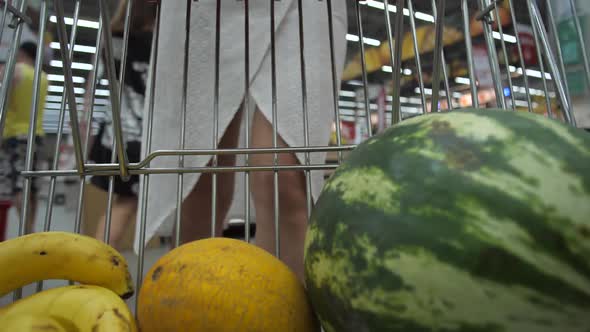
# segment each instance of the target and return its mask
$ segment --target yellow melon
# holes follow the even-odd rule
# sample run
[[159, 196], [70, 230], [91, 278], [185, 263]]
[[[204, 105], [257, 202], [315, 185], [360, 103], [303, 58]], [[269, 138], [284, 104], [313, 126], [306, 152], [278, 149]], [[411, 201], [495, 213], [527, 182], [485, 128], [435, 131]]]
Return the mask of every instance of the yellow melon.
[[257, 247], [241, 241], [223, 238], [213, 238], [189, 243], [172, 250], [160, 259], [149, 271], [140, 290], [138, 308], [138, 319], [141, 332], [158, 331], [255, 331], [259, 332], [318, 331], [319, 327], [308, 301], [303, 287], [295, 275], [283, 263], [267, 252]]

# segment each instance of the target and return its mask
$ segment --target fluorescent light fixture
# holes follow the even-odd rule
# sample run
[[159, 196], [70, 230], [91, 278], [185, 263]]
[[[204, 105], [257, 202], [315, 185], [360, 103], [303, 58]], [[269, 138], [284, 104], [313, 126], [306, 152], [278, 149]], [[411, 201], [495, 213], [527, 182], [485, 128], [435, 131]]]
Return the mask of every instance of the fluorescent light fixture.
[[[537, 96], [545, 96], [545, 92], [544, 91], [539, 89], [529, 88], [528, 90], [530, 95]], [[514, 90], [514, 92], [525, 94], [526, 94], [526, 90], [527, 91], [525, 87], [513, 86]], [[556, 96], [555, 92], [549, 92], [549, 97], [551, 98], [555, 98]]]
[[[542, 78], [542, 74], [540, 71], [536, 70], [527, 69], [526, 72], [528, 76], [539, 78]], [[552, 77], [550, 73], [545, 72], [545, 78], [549, 80], [552, 80]], [[522, 73], [522, 70], [521, 71]]]
[[95, 98], [94, 103], [94, 105], [108, 105], [110, 104], [108, 99], [102, 98]]
[[96, 96], [109, 96], [110, 94], [109, 90], [107, 90], [97, 89], [95, 93]]
[[[77, 26], [82, 27], [97, 29], [99, 28], [99, 23], [96, 21], [92, 21], [80, 19], [78, 19], [78, 23]], [[70, 17], [64, 17], [65, 24], [68, 25], [73, 25], [74, 20]], [[50, 16], [50, 22], [55, 23], [57, 23], [57, 18], [55, 15], [51, 15], [53, 16]]]
[[[432, 89], [428, 88], [424, 88], [424, 94], [427, 95], [432, 95]], [[416, 88], [415, 89], [415, 93], [420, 94], [421, 94], [421, 91], [419, 87], [418, 87]], [[443, 93], [443, 91], [440, 92]]]
[[362, 81], [356, 80], [350, 80], [345, 82], [347, 83], [347, 84], [355, 86], [362, 86], [364, 85]]
[[[410, 104], [421, 105], [421, 99], [417, 98], [412, 98], [401, 96], [400, 98], [400, 102], [406, 104]], [[386, 98], [387, 101], [391, 102], [393, 99], [393, 97], [388, 95]]]
[[[59, 75], [49, 74], [47, 76], [48, 81], [64, 82], [65, 79], [63, 75]], [[76, 76], [74, 76], [72, 77], [73, 83], [85, 83], [85, 79], [82, 77]]]
[[[48, 90], [50, 92], [58, 92], [63, 93], [64, 91], [64, 87], [62, 86], [49, 85]], [[83, 94], [85, 93], [85, 89], [76, 87], [75, 89], [74, 87], [74, 93], [77, 94]]]
[[[430, 22], [434, 23], [434, 17], [431, 15], [421, 12], [415, 12], [415, 18], [419, 20]], [[384, 10], [385, 6], [383, 2], [380, 2], [372, 0], [367, 0], [365, 4], [370, 7], [382, 10]], [[396, 13], [398, 8], [394, 5], [389, 4], [387, 9], [391, 12]], [[409, 16], [409, 10], [405, 7], [403, 11], [404, 16]], [[362, 2], [359, 4], [363, 4]]]
[[[63, 96], [59, 95], [48, 95], [46, 98], [46, 102], [52, 102], [61, 103], [62, 101]], [[84, 103], [84, 98], [80, 97], [77, 97], [76, 99], [76, 103]]]
[[[542, 78], [542, 74], [541, 72], [537, 70], [528, 69], [526, 70], [527, 76], [538, 78]], [[509, 70], [514, 73], [515, 72], [521, 75], [523, 74], [523, 72], [522, 68], [517, 68], [513, 66], [509, 66]], [[545, 78], [552, 81], [552, 77], [550, 73], [546, 72], [545, 73]]]
[[[381, 44], [381, 42], [379, 40], [366, 37], [363, 37], [363, 39], [364, 43], [373, 46], [380, 46]], [[356, 35], [348, 34], [347, 33], [346, 38], [347, 40], [353, 42], [358, 42], [360, 39], [360, 37]]]
[[[92, 46], [78, 45], [74, 45], [74, 50], [75, 52], [88, 53], [92, 54], [96, 53], [96, 48]], [[53, 49], [60, 49], [60, 43], [56, 42], [51, 42], [49, 46]], [[68, 46], [69, 48], [69, 43]]]
[[342, 107], [354, 108], [358, 105], [357, 104], [356, 102], [346, 101], [339, 101], [339, 106]]
[[433, 15], [428, 14], [421, 12], [415, 12], [415, 17], [420, 20], [433, 23], [435, 22], [434, 17]]
[[[63, 98], [63, 96], [59, 95], [49, 95], [45, 98], [46, 103], [61, 103]], [[94, 104], [97, 105], [109, 105], [109, 100], [104, 98], [95, 98]], [[85, 103], [85, 99], [82, 97], [76, 97], [76, 103], [81, 104]]]
[[[381, 69], [385, 72], [392, 73], [393, 71], [392, 67], [388, 65], [383, 65]], [[399, 71], [401, 72], [401, 73], [407, 76], [413, 75], [412, 74], [412, 70], [407, 68]]]
[[[516, 37], [512, 35], [507, 34], [503, 34], [503, 38], [505, 42], [512, 43], [516, 43], [517, 41]], [[493, 31], [492, 35], [494, 36], [492, 37], [498, 40], [502, 40], [502, 36], [499, 32], [495, 31]]]
[[56, 110], [60, 110], [61, 108], [61, 104], [59, 103], [45, 103], [45, 109]]
[[100, 85], [105, 85], [106, 87], [109, 83], [110, 82], [106, 79], [101, 79], [99, 82]]
[[356, 93], [353, 91], [351, 91], [341, 90], [339, 93], [340, 96], [343, 97], [356, 97]]
[[[339, 105], [340, 107], [351, 108], [363, 109], [366, 107], [365, 106], [364, 102], [359, 102], [343, 101], [339, 101]], [[378, 109], [378, 105], [374, 103], [372, 103], [368, 105], [371, 110], [376, 110]]]
[[[71, 67], [72, 69], [85, 70], [89, 71], [93, 69], [93, 65], [85, 63], [71, 62]], [[51, 60], [50, 62], [50, 66], [53, 67], [60, 68], [64, 67], [62, 61], [56, 60]]]
[[470, 85], [471, 82], [469, 78], [461, 77], [457, 77], [456, 76], [455, 81], [457, 84], [461, 84]]
[[[421, 99], [417, 98], [400, 96], [400, 102], [404, 104], [410, 104], [421, 105]], [[388, 95], [386, 98], [387, 101], [391, 102], [393, 99], [393, 97]]]

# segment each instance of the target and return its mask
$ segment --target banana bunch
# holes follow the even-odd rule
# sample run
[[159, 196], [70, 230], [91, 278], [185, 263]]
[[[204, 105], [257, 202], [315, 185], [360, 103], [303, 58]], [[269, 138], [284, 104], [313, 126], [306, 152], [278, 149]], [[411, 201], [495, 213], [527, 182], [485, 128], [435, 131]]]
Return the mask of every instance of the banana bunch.
[[122, 299], [132, 296], [134, 291], [133, 284], [124, 257], [113, 248], [95, 239], [77, 234], [61, 232], [46, 232], [27, 235], [0, 243], [0, 297], [18, 288], [41, 280], [60, 279], [74, 281], [82, 284], [43, 291], [0, 309], [0, 331], [107, 331], [111, 332], [136, 331], [135, 321], [126, 304]]
[[1, 297], [14, 290], [24, 286], [41, 280], [58, 279], [68, 280], [90, 285], [95, 285], [110, 289], [124, 299], [132, 296], [134, 291], [132, 279], [129, 273], [126, 261], [122, 255], [114, 249], [106, 244], [93, 238], [72, 233], [60, 232], [46, 232], [26, 235], [0, 243], [0, 293]]
[[[96, 332], [137, 332], [136, 325], [134, 319], [125, 302], [112, 291], [102, 287], [90, 285], [76, 285], [51, 289], [33, 295], [18, 301], [4, 308], [0, 308], [0, 331], [63, 331]], [[48, 325], [55, 328], [49, 330]]]
[[10, 331], [31, 332], [36, 331], [40, 332], [44, 331], [59, 332], [67, 332], [67, 329], [55, 319], [45, 315], [21, 314], [16, 314], [0, 318], [0, 331]]

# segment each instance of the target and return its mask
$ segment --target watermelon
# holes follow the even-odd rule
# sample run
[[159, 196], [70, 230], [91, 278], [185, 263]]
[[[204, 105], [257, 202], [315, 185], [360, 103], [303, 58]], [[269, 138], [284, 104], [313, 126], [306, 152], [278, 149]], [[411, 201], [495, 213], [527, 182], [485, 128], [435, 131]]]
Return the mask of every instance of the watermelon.
[[305, 244], [305, 275], [309, 297], [326, 331], [448, 331], [503, 332], [590, 331], [590, 134], [534, 114], [493, 110], [466, 110], [420, 116], [406, 121], [359, 145], [326, 183], [312, 214]]

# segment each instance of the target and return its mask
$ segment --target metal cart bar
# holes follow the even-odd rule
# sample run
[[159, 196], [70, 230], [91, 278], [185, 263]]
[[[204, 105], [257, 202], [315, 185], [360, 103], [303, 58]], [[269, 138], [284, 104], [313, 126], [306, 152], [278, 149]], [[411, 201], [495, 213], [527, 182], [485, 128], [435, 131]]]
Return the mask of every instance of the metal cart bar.
[[[191, 1], [187, 0], [187, 9], [185, 21], [185, 34], [184, 53], [182, 89], [181, 106], [181, 124], [179, 142], [179, 150], [185, 150], [186, 130], [187, 103], [188, 85], [188, 72], [189, 68], [188, 63], [190, 54], [189, 50], [190, 38], [190, 29]], [[177, 186], [176, 209], [174, 236], [174, 244], [176, 247], [180, 245], [181, 241], [180, 237], [182, 228], [182, 201], [184, 186], [184, 174], [179, 173], [177, 177]], [[178, 155], [178, 168], [184, 168], [184, 155]]]
[[568, 100], [568, 104], [572, 105], [571, 104], [571, 97], [569, 91], [568, 82], [566, 78], [567, 73], [566, 73], [561, 46], [561, 43], [558, 36], [558, 32], [553, 12], [552, 5], [550, 0], [546, 0], [547, 16], [549, 22], [549, 26], [551, 33], [554, 37], [553, 40], [555, 44], [554, 48], [556, 51], [556, 56], [559, 66], [560, 75], [563, 79], [563, 84], [564, 82], [566, 92], [566, 96]]
[[[373, 135], [372, 131], [370, 107], [368, 85], [367, 71], [366, 58], [366, 52], [364, 42], [365, 44], [362, 21], [361, 11], [359, 2], [355, 1], [355, 5], [356, 21], [359, 37], [359, 41], [358, 42], [361, 54], [362, 75], [363, 89], [363, 94], [364, 108], [366, 116], [366, 126], [367, 134], [369, 137]], [[385, 10], [389, 10], [386, 7]]]
[[[244, 39], [245, 43], [244, 52], [244, 57], [245, 61], [244, 68], [244, 84], [245, 88], [244, 105], [244, 117], [245, 125], [244, 129], [245, 135], [245, 147], [249, 149], [251, 145], [250, 130], [250, 117], [252, 112], [250, 102], [250, 35], [249, 37], [250, 29], [249, 0], [244, 0], [244, 14], [245, 18], [244, 25]], [[245, 233], [244, 237], [246, 242], [251, 243], [251, 213], [250, 172], [244, 172], [244, 215]], [[250, 157], [247, 153], [245, 156], [245, 165], [250, 166]], [[306, 107], [305, 100], [304, 98], [304, 107]], [[304, 41], [300, 40], [302, 46]], [[299, 0], [299, 5], [301, 5], [301, 0]], [[305, 76], [304, 72], [301, 76]], [[304, 80], [301, 84], [305, 84]]]
[[[484, 36], [486, 43], [490, 68], [498, 107], [504, 109], [508, 108], [506, 106], [501, 79], [501, 74], [494, 40], [492, 34], [492, 30], [489, 15], [489, 11], [486, 7], [486, 0], [479, 0], [483, 12], [478, 15], [481, 17], [484, 31]], [[496, 6], [498, 2], [494, 2], [489, 6]]]
[[479, 101], [476, 76], [475, 75], [475, 67], [473, 55], [473, 46], [471, 36], [469, 11], [468, 0], [461, 0], [461, 5], [463, 21], [463, 29], [465, 41], [466, 50], [467, 64], [469, 74], [472, 103], [473, 107], [479, 107]]
[[[434, 53], [433, 68], [432, 91], [431, 108], [432, 112], [437, 112], [439, 108], [440, 76], [441, 76], [441, 66], [443, 66], [441, 53], [443, 48], [443, 41], [442, 41], [444, 25], [445, 11], [446, 0], [439, 0], [436, 2], [433, 0], [433, 12], [435, 19], [435, 42]], [[436, 8], [437, 4], [439, 8]], [[440, 15], [437, 13], [443, 13]]]
[[[552, 75], [564, 113], [567, 122], [572, 126], [576, 126], [576, 120], [566, 91], [566, 87], [564, 83], [565, 79], [561, 77], [555, 57], [553, 52], [549, 46], [549, 41], [543, 26], [539, 10], [536, 3], [530, 2], [531, 17], [533, 25], [533, 29], [537, 31], [540, 39], [540, 43], [543, 49], [547, 59], [549, 67], [552, 73]], [[542, 76], [545, 76], [544, 72], [542, 72]]]
[[[551, 103], [548, 88], [545, 68], [539, 40], [539, 33], [537, 27], [534, 26], [534, 23], [530, 22], [533, 27], [533, 38], [534, 42], [540, 69], [545, 101], [548, 114], [549, 118], [553, 118], [553, 114], [551, 108]], [[532, 21], [532, 7], [531, 9], [532, 4], [531, 0], [527, 0], [527, 6], [529, 14]], [[524, 72], [523, 75], [527, 75]]]
[[[334, 115], [336, 126], [335, 130], [336, 132], [336, 146], [342, 146], [341, 122], [339, 108], [339, 96], [340, 84], [338, 78], [335, 55], [335, 50], [333, 14], [332, 1], [330, 0], [326, 0], [327, 11], [328, 19], [328, 26], [329, 32], [328, 32], [330, 51], [330, 61], [332, 81], [332, 92], [333, 96], [334, 108]], [[338, 151], [338, 163], [342, 163], [342, 153]]]
[[[444, 44], [441, 44], [440, 56], [441, 58], [440, 63], [442, 67], [442, 77], [446, 95], [445, 95], [448, 105], [448, 109], [453, 109], [451, 95], [451, 91], [448, 78], [448, 73], [446, 60], [444, 48]], [[433, 15], [436, 23], [436, 18], [438, 14], [438, 8], [437, 10], [436, 0], [432, 0]], [[444, 23], [441, 28], [444, 29]], [[444, 16], [444, 10], [443, 13]]]
[[[502, 51], [503, 58], [506, 70], [506, 73], [508, 84], [510, 91], [514, 91], [514, 87], [512, 77], [510, 70], [510, 63], [506, 46], [505, 36], [502, 22], [501, 20], [499, 6], [495, 4], [495, 16], [498, 27], [498, 29]], [[516, 111], [516, 102], [515, 98], [511, 98], [511, 107], [512, 111]]]
[[[104, 50], [106, 58], [105, 65], [107, 78], [109, 82], [109, 91], [111, 103], [111, 109], [113, 117], [113, 129], [115, 146], [117, 155], [120, 165], [120, 172], [122, 177], [126, 179], [129, 175], [127, 169], [128, 160], [123, 137], [121, 121], [120, 98], [119, 84], [123, 82], [117, 82], [116, 75], [114, 54], [112, 40], [112, 34], [110, 24], [109, 6], [104, 0], [99, 0], [99, 5], [100, 13], [103, 23]], [[127, 24], [130, 18], [126, 18], [126, 31], [128, 28]]]
[[[33, 171], [34, 155], [36, 140], [36, 130], [38, 121], [39, 105], [41, 104], [40, 97], [40, 91], [42, 72], [37, 70], [34, 72], [33, 86], [33, 90], [31, 108], [31, 115], [27, 140], [27, 154], [25, 162], [25, 171]], [[29, 218], [30, 208], [30, 199], [32, 192], [31, 184], [32, 178], [25, 178], [23, 194], [23, 201], [18, 234], [21, 236], [27, 233], [27, 222]], [[40, 25], [39, 30], [38, 45], [42, 45], [47, 22], [47, 4], [45, 0], [41, 4], [39, 17]], [[35, 62], [35, 67], [40, 68], [43, 63], [44, 52], [37, 52]], [[14, 294], [14, 300], [22, 298], [22, 289], [18, 289]]]
[[[309, 146], [309, 116], [307, 94], [307, 85], [305, 53], [304, 20], [302, 0], [298, 0], [299, 40], [300, 61], [301, 71], [302, 106], [303, 130], [304, 146]], [[311, 188], [311, 175], [309, 170], [305, 170], [306, 202], [308, 220], [311, 216], [312, 206], [313, 206]], [[250, 240], [249, 239], [249, 197], [247, 193], [244, 205], [248, 208], [245, 212], [246, 224], [246, 240]], [[309, 166], [311, 164], [310, 155], [307, 151], [304, 155], [305, 157], [305, 166]], [[249, 193], [249, 186], [248, 183], [245, 187], [245, 192]], [[250, 139], [246, 132], [247, 137], [246, 140]], [[245, 127], [248, 128], [249, 124]]]
[[[145, 138], [144, 161], [148, 156], [152, 148], [153, 116], [157, 77], [158, 49], [161, 17], [161, 7], [158, 2], [156, 5], [156, 14], [154, 32], [151, 51], [152, 65], [150, 72], [151, 76], [149, 84], [147, 119], [146, 133]], [[147, 206], [150, 182], [149, 173], [144, 173], [142, 178], [141, 189], [139, 209], [139, 233], [138, 260], [136, 274], [136, 284], [141, 285], [143, 278], [143, 273], [145, 249], [144, 242], [145, 244], [147, 216]], [[150, 166], [148, 160], [146, 167]], [[137, 310], [137, 301], [136, 303], [136, 312]]]
[[[530, 86], [525, 63], [524, 58], [520, 36], [518, 22], [516, 18], [516, 14], [514, 8], [513, 0], [508, 0], [511, 16], [513, 28], [514, 30], [519, 58], [520, 66], [522, 69], [525, 91], [528, 107], [528, 111], [532, 113], [533, 111], [533, 105], [531, 96], [530, 91]], [[511, 91], [511, 95], [515, 94], [515, 90]]]
[[[65, 117], [67, 97], [68, 92], [64, 90], [60, 106], [58, 125], [56, 137], [56, 141], [53, 156], [52, 170], [57, 171], [58, 167], [61, 149], [60, 150], [65, 122]], [[44, 225], [44, 230], [48, 232], [51, 228], [51, 224], [53, 213], [56, 185], [57, 178], [53, 175], [50, 179], [48, 194], [48, 201], [46, 207], [46, 211]], [[71, 31], [70, 44], [68, 44], [73, 46], [68, 49], [68, 56], [72, 59], [73, 57], [74, 49], [73, 45], [75, 45], [77, 35], [80, 7], [80, 0], [75, 1], [73, 20]], [[83, 173], [84, 171], [84, 167], [82, 167]]]
[[[426, 114], [427, 106], [426, 97], [422, 66], [422, 62], [420, 57], [420, 53], [419, 46], [417, 38], [415, 18], [415, 13], [413, 5], [413, 0], [408, 0], [408, 6], [410, 21], [410, 25], [412, 37], [415, 62], [417, 70], [419, 89], [420, 93], [420, 97], [422, 108], [422, 114]], [[396, 104], [399, 108], [401, 110], [401, 106]], [[401, 111], [400, 112], [401, 117]]]
[[[270, 0], [270, 27], [271, 59], [271, 82], [272, 104], [272, 144], [273, 148], [278, 148], [278, 121], [277, 98], [277, 88], [276, 53], [276, 35], [275, 30], [276, 26], [275, 19], [275, 1]], [[276, 257], [281, 257], [279, 213], [279, 175], [277, 170], [274, 170], [273, 175], [273, 216], [275, 236], [275, 253]], [[278, 155], [273, 152], [273, 162], [275, 166], [278, 166]]]
[[[172, 192], [175, 197], [164, 197], [170, 200], [170, 211], [175, 216], [172, 246], [180, 245], [187, 230], [187, 220], [183, 220], [183, 203], [189, 174], [207, 174], [212, 183], [207, 185], [207, 194], [212, 194], [204, 209], [208, 214], [203, 218], [208, 236], [221, 236], [218, 230], [224, 220], [225, 204], [220, 201], [224, 192], [224, 177], [243, 172], [245, 186], [239, 200], [244, 200], [244, 207], [238, 212], [244, 214], [244, 241], [252, 242], [251, 229], [255, 219], [251, 218], [251, 186], [261, 171], [268, 174], [268, 227], [275, 227], [268, 232], [269, 241], [274, 241], [275, 256], [285, 256], [285, 238], [281, 236], [286, 228], [280, 217], [284, 217], [287, 205], [282, 195], [284, 172], [296, 172], [304, 177], [305, 216], [310, 217], [315, 199], [312, 194], [312, 174], [324, 173], [325, 176], [340, 166], [345, 153], [355, 148], [355, 145], [345, 145], [340, 120], [355, 119], [357, 128], [371, 136], [374, 134], [371, 121], [374, 96], [369, 94], [369, 84], [381, 79], [392, 86], [390, 105], [386, 105], [386, 114], [395, 125], [409, 116], [454, 109], [458, 98], [456, 92], [465, 93], [468, 98], [471, 95], [473, 107], [480, 107], [479, 94], [494, 90], [497, 106], [519, 111], [525, 104], [513, 96], [510, 107], [504, 97], [505, 89], [510, 89], [512, 95], [525, 93], [530, 113], [537, 106], [533, 98], [544, 96], [549, 111], [558, 103], [568, 124], [576, 125], [558, 38], [549, 39], [558, 32], [550, 6], [545, 23], [535, 0], [518, 0], [518, 5], [527, 5], [540, 68], [527, 69], [513, 0], [508, 0], [512, 27], [503, 26], [498, 0], [478, 0], [477, 10], [469, 7], [470, 0], [461, 0], [458, 34], [463, 33], [464, 42], [456, 40], [453, 45], [445, 44], [444, 29], [449, 17], [445, 12], [446, 0], [431, 0], [431, 3], [420, 3], [420, 9], [432, 6], [432, 16], [418, 11], [418, 3], [413, 0], [350, 1], [349, 18], [352, 31], [358, 31], [358, 40], [348, 38], [355, 50], [359, 52], [358, 63], [353, 64], [361, 68], [351, 81], [343, 84], [359, 87], [348, 95], [340, 91], [337, 41], [344, 36], [335, 35], [336, 25], [342, 17], [336, 17], [338, 7], [344, 2], [325, 0], [329, 43], [325, 46], [329, 52], [331, 86], [325, 88], [331, 90], [334, 104], [335, 143], [316, 146], [313, 140], [313, 95], [308, 89], [312, 86], [308, 72], [312, 68], [307, 46], [310, 40], [305, 21], [314, 13], [307, 12], [307, 0], [292, 1], [290, 9], [298, 9], [294, 47], [299, 47], [293, 66], [298, 64], [301, 70], [296, 78], [301, 79], [301, 111], [297, 105], [293, 110], [304, 122], [297, 129], [302, 142], [296, 146], [283, 147], [278, 126], [281, 108], [281, 62], [280, 24], [278, 20], [281, 3], [275, 0], [260, 1], [271, 14], [263, 20], [265, 37], [269, 35], [270, 77], [267, 91], [271, 94], [272, 117], [269, 121], [272, 127], [272, 143], [262, 148], [251, 141], [251, 135], [257, 134], [250, 126], [256, 109], [251, 109], [251, 75], [253, 74], [250, 61], [253, 58], [251, 24], [256, 22], [251, 17], [254, 3], [247, 0], [237, 1], [236, 9], [244, 14], [244, 93], [239, 119], [245, 127], [245, 146], [220, 148], [224, 79], [220, 71], [223, 64], [222, 19], [224, 9], [220, 0], [210, 3], [211, 41], [215, 40], [214, 56], [210, 60], [214, 65], [214, 80], [210, 84], [215, 85], [207, 112], [213, 112], [211, 146], [205, 149], [189, 149], [190, 104], [186, 102], [192, 92], [189, 72], [192, 53], [201, 51], [191, 49], [191, 20], [194, 22], [195, 11], [207, 7], [186, 0], [186, 15], [178, 24], [184, 23], [184, 34], [181, 108], [171, 111], [178, 112], [181, 120], [178, 141], [175, 138], [169, 149], [153, 149], [155, 104], [159, 91], [157, 63], [169, 59], [158, 59], [162, 7], [158, 2], [150, 56], [149, 81], [145, 100], [148, 104], [143, 119], [145, 132], [141, 143], [144, 145], [140, 161], [128, 161], [125, 147], [121, 105], [123, 100], [127, 52], [129, 52], [133, 9], [139, 3], [127, 2], [120, 73], [116, 72], [108, 1], [99, 0], [96, 54], [93, 62], [87, 94], [90, 107], [84, 115], [87, 124], [93, 120], [94, 106], [98, 102], [94, 99], [101, 78], [97, 76], [101, 55], [105, 59], [115, 135], [110, 163], [92, 164], [88, 160], [90, 130], [83, 133], [78, 127], [78, 116], [71, 65], [74, 58], [74, 46], [79, 33], [80, 0], [74, 1], [73, 22], [68, 42], [63, 0], [55, 0], [61, 57], [64, 70], [64, 91], [58, 121], [57, 144], [50, 170], [34, 170], [33, 159], [36, 148], [34, 130], [29, 132], [25, 170], [25, 197], [30, 194], [33, 179], [49, 179], [49, 192], [44, 229], [50, 231], [56, 201], [56, 184], [59, 179], [76, 176], [80, 192], [77, 198], [73, 231], [81, 232], [87, 179], [91, 176], [109, 177], [104, 241], [109, 242], [112, 221], [110, 216], [115, 203], [115, 177], [139, 176], [141, 180], [138, 201], [138, 257], [135, 277], [138, 286], [142, 284], [144, 268], [149, 257], [145, 246], [149, 219], [155, 216], [148, 215], [150, 189], [153, 189], [154, 175], [173, 174]], [[6, 105], [9, 96], [10, 79], [14, 71], [15, 56], [23, 24], [19, 24], [23, 19], [13, 15], [6, 5], [0, 20], [13, 19], [16, 29], [0, 96], [2, 122], [6, 115]], [[450, 85], [445, 53], [454, 55], [464, 45], [470, 87]], [[62, 136], [69, 115], [76, 150], [76, 168], [58, 169]], [[483, 41], [490, 55], [489, 63], [483, 63], [482, 69], [492, 74], [493, 86], [485, 89], [478, 86], [473, 44]], [[35, 60], [35, 96], [31, 110], [33, 116], [29, 124], [32, 129], [38, 120], [35, 117], [39, 103], [39, 78], [42, 77], [42, 55], [40, 52]], [[376, 12], [378, 19], [369, 23], [385, 24], [379, 42], [388, 42], [388, 45], [371, 44], [366, 36], [377, 29], [367, 28], [369, 21], [365, 16]], [[422, 36], [416, 20], [423, 20], [430, 32], [434, 26], [434, 49], [420, 49], [419, 40]], [[380, 55], [377, 65], [392, 65], [391, 75], [379, 72], [379, 67], [365, 59], [376, 50]], [[409, 93], [402, 65], [408, 62], [417, 82]], [[472, 39], [471, 20], [475, 16], [483, 20], [483, 35]], [[25, 222], [31, 202], [26, 200], [19, 226], [19, 235], [26, 232]], [[414, 59], [403, 50], [406, 35], [413, 42]], [[47, 0], [42, 1], [41, 31], [46, 30]], [[510, 58], [512, 37], [507, 33], [515, 33], [515, 52], [517, 51], [519, 60]], [[340, 92], [344, 98], [357, 97], [352, 106], [340, 105]], [[424, 59], [432, 55], [434, 69], [424, 72]], [[583, 52], [586, 79], [590, 82], [588, 55]], [[244, 156], [245, 163], [226, 164], [224, 158], [234, 159]], [[211, 159], [209, 164], [191, 165], [190, 159]], [[303, 157], [294, 162], [282, 162], [284, 155]], [[432, 73], [432, 90], [425, 88], [425, 77]], [[173, 159], [173, 165], [158, 166], [157, 161]], [[323, 161], [314, 157], [327, 154], [336, 160]], [[255, 160], [263, 154], [269, 158], [262, 165]], [[439, 106], [439, 100], [446, 97], [448, 107]], [[529, 73], [538, 71], [542, 74], [537, 78]], [[533, 89], [543, 84], [543, 91]], [[39, 282], [37, 292], [44, 288]], [[571, 10], [577, 19], [575, 6]], [[576, 29], [580, 30], [580, 22], [576, 22]], [[409, 16], [409, 22], [404, 21], [404, 16]], [[524, 88], [518, 87], [524, 80]], [[20, 2], [24, 9], [26, 1]], [[242, 38], [241, 30], [237, 38]]]
[[69, 55], [68, 52], [68, 40], [64, 20], [65, 18], [63, 4], [63, 0], [55, 0], [54, 4], [57, 20], [57, 29], [60, 46], [60, 52], [63, 60], [62, 61], [64, 73], [64, 98], [66, 100], [69, 111], [70, 124], [72, 137], [73, 137], [73, 145], [77, 169], [79, 175], [83, 175], [83, 168], [84, 160], [82, 150], [81, 138], [79, 126], [78, 113], [73, 84], [73, 77], [71, 65], [73, 50], [73, 42], [71, 45]]

